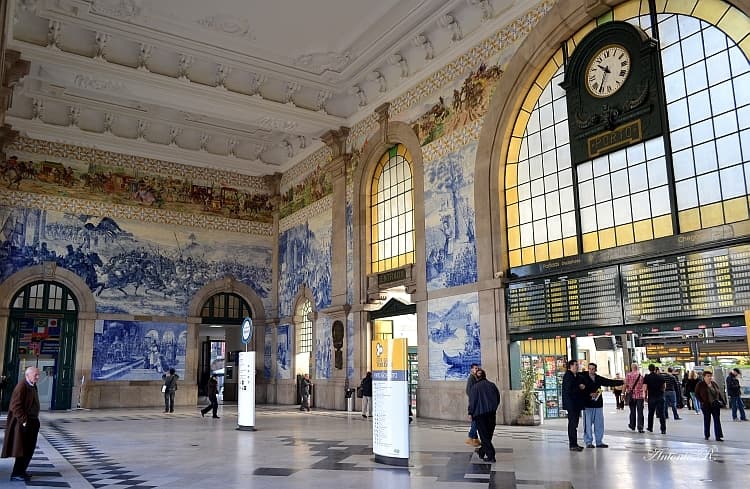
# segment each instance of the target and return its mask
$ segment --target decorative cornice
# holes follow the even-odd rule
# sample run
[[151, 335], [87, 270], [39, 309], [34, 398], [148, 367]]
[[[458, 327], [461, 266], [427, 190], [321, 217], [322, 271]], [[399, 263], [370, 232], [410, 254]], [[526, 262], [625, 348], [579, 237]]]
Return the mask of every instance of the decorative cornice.
[[303, 224], [312, 218], [331, 210], [333, 205], [333, 195], [329, 195], [321, 199], [295, 213], [279, 221], [279, 232], [281, 233], [298, 225]]
[[251, 29], [249, 19], [237, 19], [229, 15], [220, 14], [205, 17], [196, 20], [195, 23], [205, 28], [228, 35], [255, 40], [255, 36]]
[[299, 56], [294, 62], [297, 66], [319, 73], [326, 71], [331, 71], [340, 72], [350, 63], [352, 58], [351, 53], [347, 52], [340, 53], [334, 52], [326, 52], [324, 53], [312, 53]]
[[130, 219], [145, 222], [177, 225], [224, 231], [234, 232], [258, 236], [271, 237], [273, 232], [273, 224], [224, 218], [225, 217], [183, 213], [152, 208], [130, 206], [82, 200], [68, 197], [61, 197], [0, 189], [0, 205], [15, 207], [35, 208], [49, 211], [100, 216], [106, 216], [119, 219]]
[[219, 182], [225, 185], [266, 193], [270, 193], [263, 178], [207, 168], [202, 168], [166, 161], [112, 152], [92, 148], [21, 137], [6, 146], [5, 150], [57, 157], [92, 164], [115, 166], [168, 176], [185, 178], [193, 181], [210, 183]]

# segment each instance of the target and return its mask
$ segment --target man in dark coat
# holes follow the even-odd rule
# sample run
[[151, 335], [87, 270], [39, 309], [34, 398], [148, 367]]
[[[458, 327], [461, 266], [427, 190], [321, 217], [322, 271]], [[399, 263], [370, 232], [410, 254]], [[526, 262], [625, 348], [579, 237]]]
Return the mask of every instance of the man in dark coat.
[[15, 461], [10, 480], [15, 481], [28, 481], [32, 478], [26, 471], [33, 456], [40, 427], [39, 417], [40, 409], [40, 403], [36, 385], [39, 379], [39, 370], [35, 367], [28, 367], [25, 372], [25, 377], [14, 389], [10, 402], [6, 425], [5, 437], [0, 457], [4, 458], [15, 457]]
[[481, 447], [478, 452], [484, 461], [492, 463], [496, 462], [495, 455], [495, 451], [492, 441], [493, 434], [496, 424], [496, 414], [500, 401], [500, 394], [495, 384], [487, 380], [485, 371], [479, 367], [475, 373], [477, 381], [472, 387], [470, 391], [468, 413], [471, 420], [476, 422], [481, 442]]
[[581, 413], [585, 406], [585, 391], [586, 387], [584, 379], [578, 372], [579, 367], [577, 360], [569, 360], [567, 363], [567, 369], [564, 375], [562, 385], [562, 406], [567, 412], [568, 426], [569, 448], [572, 451], [582, 451], [583, 447], [577, 444], [577, 429], [581, 415]]
[[201, 410], [201, 414], [204, 418], [209, 409], [213, 411], [213, 419], [220, 419], [217, 415], [218, 403], [218, 382], [217, 377], [214, 373], [210, 378], [207, 385], [208, 395], [210, 404]]
[[369, 370], [364, 377], [361, 382], [362, 396], [362, 417], [367, 418], [368, 416], [372, 417], [372, 374]]
[[[470, 372], [467, 381], [465, 390], [467, 397], [470, 397], [470, 393], [473, 386], [477, 381], [476, 376], [476, 372], [479, 367], [479, 365], [475, 363], [471, 363]], [[478, 438], [476, 423], [473, 420], [469, 430], [467, 439], [465, 443], [471, 446], [478, 447], [481, 445]]]

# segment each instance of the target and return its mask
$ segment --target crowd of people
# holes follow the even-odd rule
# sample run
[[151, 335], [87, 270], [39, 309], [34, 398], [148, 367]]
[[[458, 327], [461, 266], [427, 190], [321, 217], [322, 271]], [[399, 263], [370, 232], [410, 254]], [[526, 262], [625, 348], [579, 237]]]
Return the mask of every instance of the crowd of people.
[[[607, 379], [596, 374], [597, 366], [593, 363], [588, 363], [588, 374], [579, 372], [578, 360], [569, 360], [562, 384], [562, 407], [567, 411], [569, 446], [571, 451], [581, 451], [585, 448], [579, 444], [577, 431], [580, 419], [584, 418], [584, 443], [587, 448], [608, 448], [607, 444], [603, 443], [604, 424], [601, 395], [603, 386], [612, 387], [616, 400], [617, 410], [626, 405], [629, 409], [628, 428], [632, 431], [654, 433], [655, 417], [659, 423], [659, 430], [662, 435], [666, 434], [670, 410], [674, 421], [681, 420], [678, 410], [686, 406], [703, 416], [703, 432], [705, 440], [710, 440], [712, 424], [715, 441], [721, 442], [725, 439], [721, 423], [721, 408], [731, 407], [733, 421], [747, 421], [741, 394], [740, 370], [735, 368], [730, 371], [726, 379], [726, 394], [713, 377], [713, 371], [705, 370], [699, 375], [693, 370], [680, 381], [676, 371], [669, 366], [664, 373], [654, 364], [648, 365], [648, 373], [641, 373], [638, 363], [633, 363], [625, 379]], [[644, 418], [644, 409], [648, 410]]]

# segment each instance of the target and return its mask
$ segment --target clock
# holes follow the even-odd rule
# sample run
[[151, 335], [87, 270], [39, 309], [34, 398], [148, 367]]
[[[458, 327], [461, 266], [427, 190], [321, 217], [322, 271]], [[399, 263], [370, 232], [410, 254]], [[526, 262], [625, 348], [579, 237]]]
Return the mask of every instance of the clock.
[[623, 85], [627, 79], [630, 72], [631, 60], [627, 49], [620, 45], [612, 44], [605, 47], [596, 52], [591, 58], [586, 69], [586, 87], [588, 91], [593, 97], [600, 98], [608, 97], [617, 92]]
[[612, 21], [604, 23], [587, 34], [577, 45], [569, 58], [564, 46], [565, 71], [564, 80], [560, 85], [566, 93], [571, 160], [573, 164], [579, 164], [643, 141], [662, 135], [666, 126], [666, 116], [661, 66], [658, 43], [639, 27], [623, 21]]

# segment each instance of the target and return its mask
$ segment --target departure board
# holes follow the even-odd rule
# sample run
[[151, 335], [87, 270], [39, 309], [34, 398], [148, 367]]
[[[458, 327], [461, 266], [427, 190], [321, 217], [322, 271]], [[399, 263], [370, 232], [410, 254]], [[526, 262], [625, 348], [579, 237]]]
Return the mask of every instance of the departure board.
[[666, 257], [652, 261], [623, 265], [620, 269], [622, 279], [623, 303], [626, 324], [652, 321], [740, 315], [750, 307], [750, 246], [738, 246], [690, 254]]
[[570, 273], [569, 275], [510, 284], [508, 290], [508, 314], [509, 328], [512, 333], [555, 328], [604, 326], [622, 324], [622, 310], [618, 270], [617, 266], [585, 272]]

